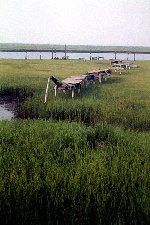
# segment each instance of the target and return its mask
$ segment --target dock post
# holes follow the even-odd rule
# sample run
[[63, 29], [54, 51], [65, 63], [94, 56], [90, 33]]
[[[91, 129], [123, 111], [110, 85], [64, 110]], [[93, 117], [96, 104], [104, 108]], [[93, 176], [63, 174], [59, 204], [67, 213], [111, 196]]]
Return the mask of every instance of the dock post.
[[115, 53], [115, 60], [116, 58], [116, 51]]
[[53, 47], [52, 50], [52, 58], [50, 59], [53, 59]]
[[81, 88], [80, 86], [78, 89], [78, 93], [82, 92], [81, 91], [80, 87]]
[[128, 51], [127, 60], [129, 59], [129, 53]]
[[65, 61], [67, 59], [66, 54], [66, 43], [65, 46], [65, 59], [64, 57]]
[[74, 98], [74, 89], [72, 89], [72, 98]]
[[90, 61], [92, 61], [91, 52], [90, 50]]
[[25, 60], [27, 60], [27, 53], [26, 51]]
[[54, 87], [55, 92], [55, 96], [56, 98], [56, 94], [57, 86]]
[[134, 54], [134, 62], [135, 60], [135, 52]]
[[103, 82], [102, 81], [101, 74], [99, 74], [99, 83]]
[[48, 80], [45, 94], [45, 103], [46, 103], [48, 95], [49, 84], [50, 82], [50, 78], [49, 76]]

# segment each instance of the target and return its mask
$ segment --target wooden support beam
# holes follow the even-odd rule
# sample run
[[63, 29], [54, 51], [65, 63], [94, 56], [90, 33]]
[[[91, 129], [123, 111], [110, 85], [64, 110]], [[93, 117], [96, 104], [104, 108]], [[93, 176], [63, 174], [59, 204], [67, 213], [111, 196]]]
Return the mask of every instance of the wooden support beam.
[[57, 94], [57, 86], [54, 87], [55, 93], [55, 98]]
[[74, 98], [74, 89], [72, 89], [72, 98]]
[[99, 75], [99, 80], [100, 84], [102, 82], [102, 78], [100, 73]]
[[46, 103], [48, 95], [49, 84], [50, 82], [50, 78], [48, 78], [47, 87], [46, 87], [45, 100], [44, 102]]
[[52, 58], [50, 59], [53, 59], [53, 47], [52, 50]]
[[65, 59], [67, 59], [66, 54], [66, 43], [65, 46]]

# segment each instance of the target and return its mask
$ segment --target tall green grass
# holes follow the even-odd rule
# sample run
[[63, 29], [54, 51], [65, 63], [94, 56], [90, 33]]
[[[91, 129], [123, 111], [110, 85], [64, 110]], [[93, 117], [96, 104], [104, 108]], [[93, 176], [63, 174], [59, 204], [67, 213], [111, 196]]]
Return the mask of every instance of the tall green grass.
[[103, 65], [95, 62], [83, 62], [75, 60], [0, 60], [0, 96], [10, 96], [19, 98], [18, 113], [18, 119], [10, 121], [0, 121], [0, 212], [1, 224], [16, 224], [20, 225], [35, 224], [39, 225], [64, 224], [106, 225], [110, 224], [114, 225], [131, 224], [144, 225], [150, 223], [150, 199], [149, 195], [150, 177], [149, 173], [150, 165], [150, 141], [149, 130], [150, 126], [149, 111], [150, 82], [149, 84], [150, 61], [138, 62], [139, 68], [130, 70], [125, 74], [119, 75], [115, 74], [108, 80], [83, 88], [80, 94], [75, 94], [75, 98], [71, 100], [71, 94], [58, 93], [57, 97], [54, 96], [53, 84], [51, 84], [47, 103], [43, 104], [48, 75], [54, 74], [60, 79], [74, 75], [83, 74], [88, 71], [109, 66], [109, 62], [105, 61]]
[[0, 135], [1, 151], [0, 155], [1, 187], [0, 191], [1, 199], [1, 219], [2, 224], [11, 224], [11, 220], [18, 224], [122, 224], [147, 224], [149, 221], [149, 210], [150, 206], [149, 191], [150, 178], [149, 173], [149, 152], [147, 147], [150, 145], [147, 134], [140, 134], [123, 130], [119, 128], [111, 128], [104, 124], [95, 126], [95, 128], [83, 126], [76, 123], [46, 121], [42, 120], [32, 121], [27, 121], [1, 122], [0, 127]]
[[[18, 108], [18, 115], [22, 118], [50, 118], [60, 120], [66, 120], [83, 122], [90, 124], [107, 121], [110, 124], [119, 125], [123, 127], [141, 131], [148, 131], [150, 128], [149, 111], [150, 113], [149, 100], [150, 91], [149, 78], [149, 62], [140, 62], [140, 68], [129, 70], [127, 74], [121, 75], [112, 74], [113, 76], [99, 85], [98, 81], [95, 85], [90, 85], [82, 89], [80, 94], [75, 93], [75, 98], [71, 100], [71, 93], [65, 94], [60, 91], [57, 92], [57, 97], [54, 96], [54, 86], [51, 82], [47, 103], [44, 105], [44, 96], [47, 79], [44, 84], [43, 75], [41, 79], [41, 82], [37, 88], [40, 88], [35, 92], [34, 97], [29, 99], [21, 106], [20, 111]], [[104, 65], [94, 63], [86, 62], [85, 63], [76, 61], [72, 62], [64, 62], [57, 62], [53, 69], [54, 71], [58, 69], [58, 76], [60, 79], [65, 77], [64, 74], [67, 76], [81, 74], [98, 67], [106, 68], [110, 65], [106, 61]]]

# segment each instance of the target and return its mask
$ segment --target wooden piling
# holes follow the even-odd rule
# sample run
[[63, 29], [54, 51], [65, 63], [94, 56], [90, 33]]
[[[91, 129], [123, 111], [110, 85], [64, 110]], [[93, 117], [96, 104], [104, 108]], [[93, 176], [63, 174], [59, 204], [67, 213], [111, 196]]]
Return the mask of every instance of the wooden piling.
[[27, 60], [27, 53], [26, 51], [25, 60]]
[[66, 43], [65, 46], [65, 59], [64, 57], [65, 61], [67, 59], [66, 54]]
[[52, 50], [52, 58], [50, 59], [53, 59], [53, 47]]

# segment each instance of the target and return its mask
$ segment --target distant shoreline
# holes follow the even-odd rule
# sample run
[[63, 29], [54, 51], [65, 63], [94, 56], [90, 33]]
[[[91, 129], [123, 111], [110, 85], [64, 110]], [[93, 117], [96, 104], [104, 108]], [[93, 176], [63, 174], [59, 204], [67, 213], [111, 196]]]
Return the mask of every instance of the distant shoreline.
[[16, 43], [18, 44], [12, 43], [0, 43], [0, 52], [52, 52], [53, 50], [54, 54], [56, 52], [76, 53], [117, 53], [145, 54], [150, 54], [150, 47], [142, 46], [115, 46], [87, 45], [72, 45], [52, 44], [28, 44]]
[[[120, 53], [135, 54], [150, 54], [150, 52], [146, 51], [130, 51], [124, 50], [124, 51], [119, 50], [113, 51], [115, 50], [106, 50], [102, 51], [98, 50], [66, 50], [66, 53]], [[53, 49], [47, 50], [49, 49], [42, 49], [38, 50], [32, 49], [19, 49], [13, 50], [7, 49], [3, 49], [1, 50], [0, 48], [0, 52], [52, 52], [53, 50], [54, 54], [56, 52], [65, 52], [65, 50], [59, 49], [51, 50]]]

